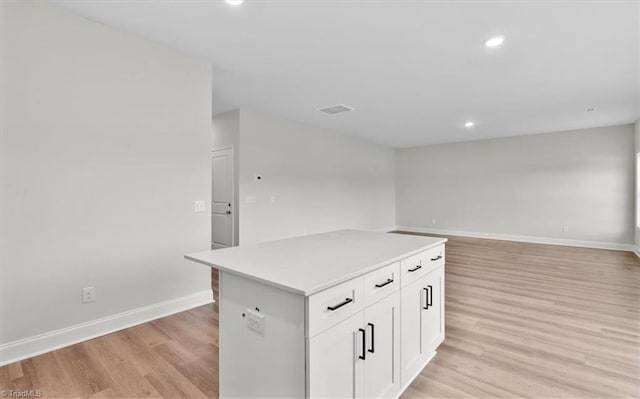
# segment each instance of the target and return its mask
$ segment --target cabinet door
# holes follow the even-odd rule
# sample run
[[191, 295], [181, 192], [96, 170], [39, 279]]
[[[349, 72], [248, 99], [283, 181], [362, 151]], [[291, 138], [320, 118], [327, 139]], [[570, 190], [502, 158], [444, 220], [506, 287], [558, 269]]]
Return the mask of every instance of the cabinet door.
[[423, 360], [421, 344], [422, 319], [423, 295], [423, 285], [424, 277], [401, 289], [401, 383], [404, 388], [410, 383], [423, 367]]
[[444, 267], [440, 267], [426, 276], [422, 280], [423, 299], [422, 318], [421, 322], [422, 332], [422, 351], [425, 355], [430, 356], [444, 339]]
[[406, 387], [422, 369], [437, 347], [444, 339], [444, 266], [441, 266], [408, 286], [402, 289], [401, 302], [401, 356], [402, 386]]
[[396, 398], [400, 392], [399, 360], [400, 356], [399, 348], [400, 328], [399, 322], [400, 312], [400, 293], [395, 293], [380, 301], [365, 310], [366, 346], [366, 358], [364, 362], [364, 397], [369, 398]]
[[310, 398], [351, 398], [362, 397], [364, 380], [364, 373], [362, 356], [365, 343], [364, 316], [361, 312], [330, 328], [309, 340], [309, 392]]

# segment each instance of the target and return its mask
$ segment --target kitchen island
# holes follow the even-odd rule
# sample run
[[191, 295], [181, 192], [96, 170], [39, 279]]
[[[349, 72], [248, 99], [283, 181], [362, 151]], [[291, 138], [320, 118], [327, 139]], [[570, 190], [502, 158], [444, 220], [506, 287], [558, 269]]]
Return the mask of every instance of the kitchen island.
[[332, 232], [186, 255], [187, 259], [219, 269], [220, 396], [249, 398], [268, 397], [312, 398], [351, 397], [398, 397], [434, 355], [437, 348], [444, 338], [444, 245], [447, 239], [439, 238], [349, 230]]

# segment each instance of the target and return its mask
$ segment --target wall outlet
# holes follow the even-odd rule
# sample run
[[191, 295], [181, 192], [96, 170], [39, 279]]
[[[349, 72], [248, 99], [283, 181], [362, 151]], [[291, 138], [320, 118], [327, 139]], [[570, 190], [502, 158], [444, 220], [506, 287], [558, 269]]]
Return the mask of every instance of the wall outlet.
[[569, 226], [562, 226], [562, 232], [564, 233], [568, 233], [569, 231]]
[[82, 303], [87, 303], [96, 301], [95, 300], [95, 287], [86, 287], [82, 289]]
[[195, 213], [204, 212], [205, 210], [205, 201], [203, 200], [198, 200], [194, 201], [194, 211]]
[[251, 330], [255, 331], [261, 334], [264, 334], [265, 324], [264, 316], [260, 314], [253, 310], [247, 309], [246, 313], [246, 317], [247, 327]]

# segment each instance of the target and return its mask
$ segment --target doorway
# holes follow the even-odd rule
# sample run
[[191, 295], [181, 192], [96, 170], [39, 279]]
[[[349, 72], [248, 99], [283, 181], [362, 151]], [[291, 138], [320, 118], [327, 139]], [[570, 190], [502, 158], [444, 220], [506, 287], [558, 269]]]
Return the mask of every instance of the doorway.
[[217, 249], [230, 247], [235, 245], [234, 240], [234, 211], [233, 207], [234, 201], [233, 156], [233, 152], [231, 148], [227, 148], [213, 151], [212, 156], [212, 183], [211, 226], [212, 231], [211, 236], [211, 249]]
[[[211, 249], [213, 250], [235, 246], [235, 235], [234, 182], [233, 148], [225, 148], [212, 151], [212, 172], [211, 219]], [[218, 289], [219, 274], [217, 269], [212, 268], [211, 279], [211, 285], [215, 300], [219, 294]]]

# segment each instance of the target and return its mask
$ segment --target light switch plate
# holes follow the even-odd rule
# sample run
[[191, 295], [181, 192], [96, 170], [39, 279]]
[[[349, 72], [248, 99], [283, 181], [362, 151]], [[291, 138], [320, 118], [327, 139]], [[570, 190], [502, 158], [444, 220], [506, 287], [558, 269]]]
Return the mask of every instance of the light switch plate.
[[194, 202], [194, 212], [198, 213], [199, 212], [204, 212], [205, 210], [205, 201], [203, 200], [197, 200], [195, 201]]

